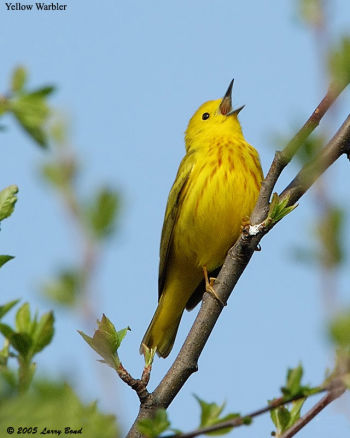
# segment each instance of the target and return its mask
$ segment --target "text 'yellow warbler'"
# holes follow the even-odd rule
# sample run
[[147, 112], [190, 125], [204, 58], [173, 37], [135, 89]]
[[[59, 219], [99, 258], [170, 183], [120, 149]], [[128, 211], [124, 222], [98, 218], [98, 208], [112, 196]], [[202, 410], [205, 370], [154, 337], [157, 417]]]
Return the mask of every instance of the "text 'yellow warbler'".
[[205, 276], [207, 290], [215, 294], [215, 290], [208, 283], [207, 272], [215, 274], [222, 265], [228, 250], [238, 238], [243, 217], [250, 216], [256, 202], [263, 176], [258, 153], [244, 138], [237, 116], [242, 107], [233, 111], [231, 103], [232, 81], [223, 99], [208, 101], [199, 108], [190, 120], [185, 136], [186, 154], [181, 163], [176, 178], [169, 195], [162, 232], [160, 251], [159, 282], [159, 301], [158, 306], [141, 344], [141, 353], [144, 345], [155, 350], [159, 356], [166, 357], [171, 351], [184, 309], [192, 309], [201, 299], [205, 289], [203, 281], [203, 271]]

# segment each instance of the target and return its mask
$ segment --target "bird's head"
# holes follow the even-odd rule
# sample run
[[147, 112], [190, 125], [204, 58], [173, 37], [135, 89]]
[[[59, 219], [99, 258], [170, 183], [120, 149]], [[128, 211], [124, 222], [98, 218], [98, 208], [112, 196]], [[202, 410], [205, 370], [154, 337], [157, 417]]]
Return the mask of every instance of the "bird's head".
[[232, 107], [232, 100], [231, 96], [234, 79], [232, 80], [223, 98], [206, 102], [207, 103], [202, 104], [192, 117], [189, 122], [185, 135], [186, 150], [193, 148], [204, 147], [214, 139], [212, 138], [226, 136], [241, 137], [242, 133], [240, 124], [238, 120], [238, 113], [242, 110], [244, 106], [234, 109]]

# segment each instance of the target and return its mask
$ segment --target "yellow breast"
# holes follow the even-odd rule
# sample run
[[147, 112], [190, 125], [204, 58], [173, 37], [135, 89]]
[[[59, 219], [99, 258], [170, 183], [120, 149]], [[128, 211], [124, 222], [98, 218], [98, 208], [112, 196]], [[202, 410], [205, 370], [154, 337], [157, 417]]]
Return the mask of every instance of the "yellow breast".
[[222, 137], [217, 139], [205, 148], [200, 148], [196, 153], [195, 162], [186, 189], [183, 194], [182, 206], [174, 233], [174, 249], [177, 256], [188, 259], [189, 263], [194, 264], [199, 267], [205, 266], [210, 270], [214, 269], [222, 264], [228, 250], [238, 237], [243, 217], [249, 216], [256, 202], [262, 179], [262, 172], [258, 155], [255, 149], [243, 140], [236, 141], [229, 137]]

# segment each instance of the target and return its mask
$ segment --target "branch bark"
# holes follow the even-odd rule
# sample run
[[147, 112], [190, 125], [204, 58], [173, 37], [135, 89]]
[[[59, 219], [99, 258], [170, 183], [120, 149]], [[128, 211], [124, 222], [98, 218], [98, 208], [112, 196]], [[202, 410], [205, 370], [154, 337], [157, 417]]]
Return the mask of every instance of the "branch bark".
[[[142, 436], [137, 429], [137, 424], [140, 419], [151, 417], [158, 408], [167, 408], [193, 372], [198, 370], [198, 359], [223, 309], [216, 299], [205, 292], [199, 312], [189, 333], [177, 357], [167, 373], [155, 390], [141, 404], [139, 413], [129, 433], [127, 438], [138, 438]], [[331, 87], [327, 94], [302, 128], [291, 141], [282, 152], [277, 152], [270, 169], [263, 183], [259, 198], [251, 218], [253, 225], [264, 221], [268, 213], [270, 197], [276, 182], [282, 171], [292, 158], [298, 149], [318, 124], [320, 120], [342, 90]], [[314, 160], [303, 168], [296, 177], [282, 193], [283, 197], [289, 196], [289, 205], [295, 203], [308, 189], [319, 176], [338, 158], [343, 154], [350, 155], [350, 115], [335, 136]], [[262, 238], [273, 226], [268, 227], [261, 226], [255, 235], [242, 234], [235, 244], [229, 251], [222, 268], [215, 283], [215, 290], [222, 301], [226, 303], [235, 286]], [[308, 177], [310, 170], [313, 177]]]
[[145, 367], [143, 371], [141, 379], [136, 379], [131, 376], [129, 372], [125, 369], [121, 363], [120, 364], [116, 371], [121, 379], [136, 392], [140, 400], [141, 404], [148, 398], [149, 394], [147, 390], [147, 385], [149, 381], [151, 369], [151, 365]]

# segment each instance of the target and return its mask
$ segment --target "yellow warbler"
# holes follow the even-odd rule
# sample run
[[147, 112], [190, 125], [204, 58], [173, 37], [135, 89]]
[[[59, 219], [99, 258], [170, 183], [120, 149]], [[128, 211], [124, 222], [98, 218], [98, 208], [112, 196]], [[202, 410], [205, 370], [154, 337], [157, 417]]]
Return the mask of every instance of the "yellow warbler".
[[243, 107], [233, 110], [231, 103], [232, 80], [223, 99], [209, 101], [200, 106], [189, 122], [185, 136], [186, 154], [181, 163], [176, 178], [169, 195], [162, 232], [160, 251], [159, 282], [159, 301], [157, 309], [142, 341], [140, 351], [144, 352], [144, 346], [155, 349], [159, 356], [166, 357], [171, 351], [184, 309], [191, 310], [201, 299], [204, 292], [203, 271], [205, 276], [206, 290], [216, 295], [212, 286], [208, 281], [207, 272], [215, 274], [222, 265], [228, 250], [238, 238], [243, 218], [250, 215], [257, 199], [263, 175], [257, 151], [245, 141], [237, 115]]

